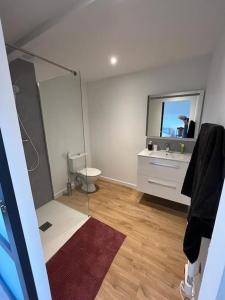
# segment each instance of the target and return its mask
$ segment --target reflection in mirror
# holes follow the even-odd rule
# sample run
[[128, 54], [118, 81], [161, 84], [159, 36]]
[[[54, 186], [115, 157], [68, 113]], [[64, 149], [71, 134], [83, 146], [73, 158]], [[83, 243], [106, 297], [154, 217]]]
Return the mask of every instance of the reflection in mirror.
[[193, 139], [197, 137], [198, 132], [200, 124], [204, 92], [202, 91], [196, 91], [194, 92], [187, 92], [158, 96], [149, 96], [148, 99], [147, 117], [146, 130], [146, 135], [149, 137], [174, 138], [189, 138]]

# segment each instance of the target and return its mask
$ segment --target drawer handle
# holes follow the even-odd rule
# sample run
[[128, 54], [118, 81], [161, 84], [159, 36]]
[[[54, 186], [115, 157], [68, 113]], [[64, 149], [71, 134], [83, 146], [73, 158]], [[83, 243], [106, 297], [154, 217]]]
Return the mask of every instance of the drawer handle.
[[179, 169], [180, 167], [176, 165], [172, 165], [166, 164], [155, 162], [150, 162], [150, 164], [158, 166], [166, 167], [170, 168]]
[[176, 189], [176, 185], [168, 183], [165, 183], [160, 181], [149, 179], [148, 178], [148, 183], [151, 183], [163, 186], [174, 189]]

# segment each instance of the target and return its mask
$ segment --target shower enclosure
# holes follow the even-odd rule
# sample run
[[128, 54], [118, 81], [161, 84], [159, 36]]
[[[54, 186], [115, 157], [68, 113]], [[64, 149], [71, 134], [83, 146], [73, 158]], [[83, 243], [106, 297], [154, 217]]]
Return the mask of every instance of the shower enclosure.
[[[80, 73], [74, 71], [21, 49], [7, 45], [7, 50], [12, 82], [24, 149], [34, 201], [36, 209], [44, 206], [54, 199], [65, 205], [86, 216], [89, 215], [89, 204], [88, 195], [80, 188], [81, 180], [85, 180], [85, 177], [80, 177], [70, 172], [68, 164], [68, 154], [76, 154], [85, 153], [84, 119]], [[86, 169], [86, 159], [84, 159], [82, 168]]]

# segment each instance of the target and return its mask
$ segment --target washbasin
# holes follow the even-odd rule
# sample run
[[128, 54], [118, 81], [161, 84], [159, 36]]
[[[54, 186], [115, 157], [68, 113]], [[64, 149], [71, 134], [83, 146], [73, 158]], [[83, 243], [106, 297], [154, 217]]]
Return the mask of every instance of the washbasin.
[[144, 156], [152, 157], [162, 159], [174, 160], [179, 161], [189, 161], [191, 156], [191, 154], [190, 153], [186, 153], [182, 154], [179, 152], [174, 152], [170, 151], [168, 152], [164, 150], [154, 151], [149, 151], [146, 149], [140, 153], [139, 154], [139, 155]]
[[161, 151], [152, 151], [149, 155], [153, 157], [165, 158], [166, 159], [183, 160], [183, 157], [188, 154], [182, 154], [178, 152], [174, 152], [170, 151], [168, 152], [164, 150], [159, 150]]

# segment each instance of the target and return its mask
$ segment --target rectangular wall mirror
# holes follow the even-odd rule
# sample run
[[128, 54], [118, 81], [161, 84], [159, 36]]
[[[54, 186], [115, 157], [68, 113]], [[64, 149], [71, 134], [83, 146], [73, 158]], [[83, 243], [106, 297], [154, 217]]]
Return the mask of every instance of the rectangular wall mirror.
[[202, 110], [203, 104], [204, 95], [204, 91], [200, 90], [199, 91], [185, 92], [161, 95], [148, 96], [147, 111], [146, 132], [146, 136], [150, 137], [186, 139], [196, 139], [198, 134], [201, 121]]

